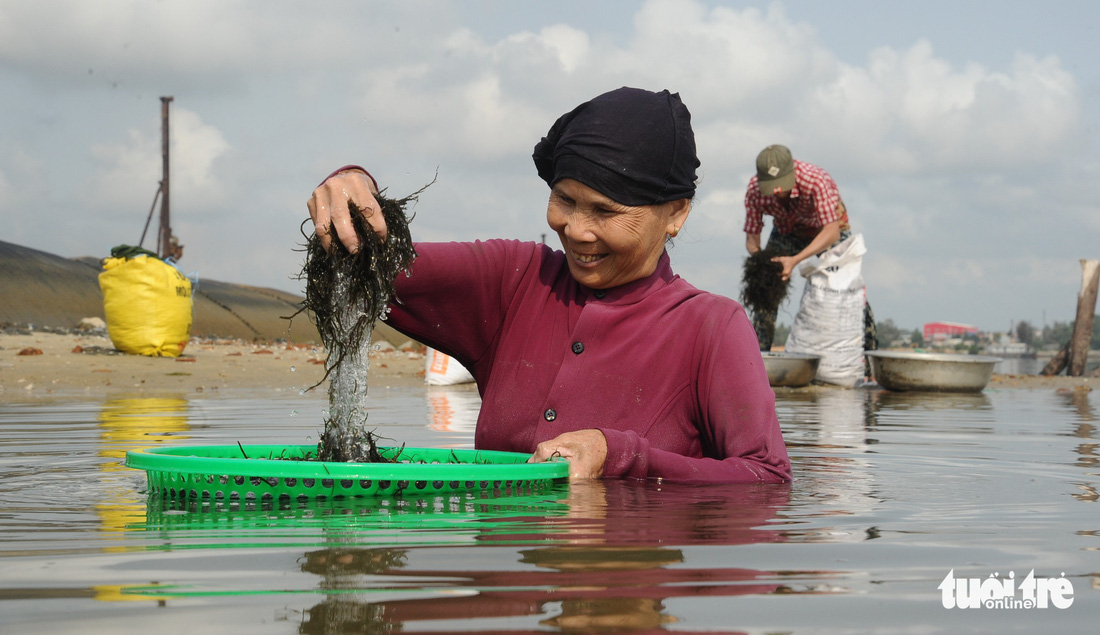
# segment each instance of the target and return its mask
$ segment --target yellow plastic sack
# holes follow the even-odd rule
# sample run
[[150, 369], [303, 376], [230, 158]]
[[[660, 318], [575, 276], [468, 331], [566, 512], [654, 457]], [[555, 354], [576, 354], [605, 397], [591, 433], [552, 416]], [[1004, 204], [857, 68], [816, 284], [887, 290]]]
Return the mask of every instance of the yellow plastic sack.
[[116, 348], [126, 353], [156, 356], [176, 357], [181, 354], [190, 338], [192, 322], [192, 295], [191, 282], [172, 266], [156, 258], [141, 255], [133, 258], [108, 258], [104, 260], [104, 271], [99, 274], [99, 282], [104, 300], [104, 309], [109, 335]]

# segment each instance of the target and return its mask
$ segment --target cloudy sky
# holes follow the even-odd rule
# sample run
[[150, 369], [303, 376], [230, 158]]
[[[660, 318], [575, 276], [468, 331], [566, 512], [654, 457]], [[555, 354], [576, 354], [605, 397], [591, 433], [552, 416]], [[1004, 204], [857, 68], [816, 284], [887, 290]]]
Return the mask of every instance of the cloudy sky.
[[[406, 195], [439, 176], [421, 198], [412, 227], [417, 240], [544, 239], [546, 188], [529, 161], [532, 147], [559, 115], [599, 93], [625, 85], [679, 92], [691, 111], [702, 163], [700, 188], [691, 217], [671, 253], [676, 271], [699, 287], [737, 298], [744, 252], [743, 195], [759, 149], [784, 142], [798, 158], [823, 166], [837, 180], [853, 221], [869, 248], [863, 272], [876, 315], [909, 329], [936, 320], [964, 322], [997, 332], [1022, 319], [1038, 324], [1073, 320], [1084, 258], [1100, 258], [1100, 161], [1097, 125], [1100, 103], [1099, 3], [1019, 0], [898, 2], [785, 0], [776, 2], [677, 0], [311, 2], [257, 1], [0, 0], [0, 239], [64, 256], [106, 256], [113, 245], [138, 243], [161, 174], [160, 96], [171, 95], [171, 205], [174, 231], [186, 248], [180, 267], [203, 278], [297, 291], [305, 201], [320, 178], [347, 162], [366, 165], [393, 195]], [[798, 306], [795, 298], [779, 319], [789, 323]], [[154, 246], [155, 218], [144, 246]]]

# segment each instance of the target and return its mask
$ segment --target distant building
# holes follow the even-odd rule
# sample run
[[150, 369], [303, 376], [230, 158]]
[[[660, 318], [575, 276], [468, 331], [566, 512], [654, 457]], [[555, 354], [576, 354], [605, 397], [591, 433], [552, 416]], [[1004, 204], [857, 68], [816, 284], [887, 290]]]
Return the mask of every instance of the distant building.
[[1025, 344], [1021, 342], [1008, 342], [1002, 343], [992, 344], [986, 347], [985, 352], [990, 354], [1012, 356], [1024, 356], [1030, 352], [1029, 347]]
[[934, 322], [924, 324], [923, 329], [923, 337], [926, 342], [938, 342], [946, 340], [950, 338], [957, 338], [969, 334], [978, 335], [979, 329], [975, 326], [950, 322]]

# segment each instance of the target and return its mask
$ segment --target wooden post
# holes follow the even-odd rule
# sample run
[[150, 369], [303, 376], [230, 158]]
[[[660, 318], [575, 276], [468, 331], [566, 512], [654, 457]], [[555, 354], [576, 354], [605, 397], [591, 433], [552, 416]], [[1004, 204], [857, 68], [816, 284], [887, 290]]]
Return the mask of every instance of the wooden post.
[[1053, 356], [1039, 374], [1043, 376], [1055, 376], [1062, 372], [1065, 368], [1067, 364], [1067, 359], [1069, 354], [1070, 342], [1067, 342], [1060, 350], [1057, 354]]
[[1068, 376], [1081, 377], [1084, 373], [1090, 346], [1098, 289], [1100, 282], [1100, 260], [1087, 260], [1080, 260], [1082, 268], [1082, 283], [1078, 298], [1077, 310], [1072, 337], [1069, 345], [1068, 368], [1067, 372]]

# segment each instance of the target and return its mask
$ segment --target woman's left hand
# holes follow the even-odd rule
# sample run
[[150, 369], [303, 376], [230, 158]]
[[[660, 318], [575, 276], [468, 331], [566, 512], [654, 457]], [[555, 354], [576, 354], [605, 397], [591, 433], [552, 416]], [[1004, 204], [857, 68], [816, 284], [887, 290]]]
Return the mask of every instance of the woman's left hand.
[[585, 479], [602, 477], [607, 454], [607, 442], [602, 432], [592, 429], [564, 433], [555, 438], [539, 444], [529, 462], [544, 462], [560, 456], [570, 461], [570, 479]]

